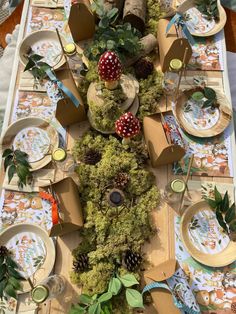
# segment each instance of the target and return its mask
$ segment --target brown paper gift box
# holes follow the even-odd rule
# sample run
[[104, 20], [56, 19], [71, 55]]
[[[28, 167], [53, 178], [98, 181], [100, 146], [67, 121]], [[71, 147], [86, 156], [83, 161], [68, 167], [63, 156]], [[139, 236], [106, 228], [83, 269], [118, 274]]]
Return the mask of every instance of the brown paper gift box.
[[[160, 288], [149, 290], [153, 299], [158, 314], [179, 314], [181, 313], [179, 309], [174, 305], [173, 298], [171, 292], [165, 289]], [[163, 281], [164, 281], [169, 278], [174, 274], [178, 267], [177, 261], [175, 259], [171, 259], [144, 273], [144, 279], [146, 284], [150, 284], [150, 283], [158, 281], [158, 282]]]
[[172, 163], [181, 159], [185, 154], [185, 150], [180, 146], [176, 144], [172, 144], [168, 143], [165, 132], [162, 125], [160, 114], [156, 114], [144, 118], [143, 125], [145, 141], [147, 145], [148, 150], [152, 166], [155, 167]]
[[49, 232], [49, 236], [53, 237], [54, 236], [61, 236], [79, 229], [83, 227], [83, 217], [82, 210], [80, 202], [79, 194], [77, 186], [74, 181], [70, 176], [50, 185], [49, 185], [40, 188], [46, 191], [51, 188], [56, 194], [59, 200], [59, 206], [63, 216], [63, 220], [59, 223], [52, 226], [51, 230]]
[[188, 51], [186, 57], [185, 63], [186, 65], [189, 61], [192, 55], [192, 49], [187, 39], [183, 38], [178, 38], [178, 36], [176, 32], [175, 26], [173, 24], [167, 35], [166, 33], [166, 29], [168, 24], [170, 20], [168, 19], [160, 19], [158, 24], [157, 35], [158, 42], [159, 46], [160, 61], [161, 67], [163, 72], [167, 71], [169, 68], [170, 61], [173, 59], [180, 59], [182, 62], [184, 57], [185, 51], [185, 49], [188, 48]]

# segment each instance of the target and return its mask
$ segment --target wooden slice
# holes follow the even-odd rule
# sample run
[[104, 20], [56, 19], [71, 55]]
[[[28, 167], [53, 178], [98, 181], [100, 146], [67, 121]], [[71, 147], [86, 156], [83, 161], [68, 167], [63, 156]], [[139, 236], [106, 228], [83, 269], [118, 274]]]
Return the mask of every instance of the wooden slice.
[[[134, 78], [133, 80], [130, 76], [124, 75], [122, 75], [120, 81], [121, 86], [125, 95], [126, 95], [127, 99], [119, 106], [124, 110], [126, 110], [130, 107], [134, 100], [136, 93], [136, 88], [134, 82]], [[88, 105], [92, 102], [99, 106], [103, 106], [104, 104], [104, 100], [101, 94], [101, 92], [98, 88], [98, 83], [94, 82], [92, 83], [91, 83], [88, 89], [87, 95]]]
[[30, 162], [31, 168], [32, 166], [31, 171], [34, 171], [42, 168], [48, 164], [51, 160], [51, 155], [50, 151], [53, 149], [57, 148], [59, 144], [59, 137], [57, 132], [55, 128], [50, 125], [47, 121], [40, 118], [33, 117], [29, 117], [27, 118], [23, 118], [18, 120], [10, 125], [3, 136], [2, 141], [3, 150], [8, 147], [12, 147], [16, 135], [24, 129], [32, 127], [41, 129], [42, 130], [46, 132], [50, 140], [50, 149], [47, 154], [43, 155], [45, 156], [39, 160], [35, 162]]
[[[210, 137], [215, 136], [223, 132], [230, 122], [232, 117], [232, 111], [228, 100], [225, 95], [217, 91], [216, 90], [217, 100], [219, 108], [215, 110], [219, 111], [218, 116], [219, 116], [212, 126], [206, 127], [201, 127], [200, 123], [201, 119], [197, 120], [196, 115], [194, 115], [187, 120], [188, 118], [184, 108], [191, 96], [195, 92], [202, 91], [201, 87], [197, 87], [197, 88], [186, 90], [179, 96], [176, 103], [173, 107], [173, 112], [179, 125], [188, 133], [194, 136], [199, 137]], [[205, 119], [204, 117], [202, 120], [203, 123], [207, 123], [207, 115]], [[197, 125], [194, 127], [194, 123]]]
[[[22, 64], [26, 66], [28, 59], [25, 57], [31, 48], [32, 48], [35, 54], [41, 55], [45, 57], [42, 61], [46, 62], [56, 70], [60, 67], [65, 63], [65, 58], [62, 53], [61, 47], [56, 33], [55, 31], [47, 30], [41, 30], [32, 33], [25, 37], [20, 44], [19, 49], [19, 57]], [[66, 40], [61, 34], [60, 36], [62, 40], [63, 46], [66, 45]]]
[[[221, 31], [224, 27], [226, 23], [227, 18], [226, 13], [220, 2], [220, 0], [217, 0], [217, 5], [219, 13], [219, 20], [217, 21], [215, 21], [215, 23], [214, 27], [210, 30], [206, 32], [201, 32], [201, 30], [197, 31], [194, 31], [190, 30], [191, 34], [194, 36], [201, 37], [205, 37], [212, 36], [216, 34]], [[177, 12], [184, 14], [190, 9], [196, 7], [196, 1], [194, 0], [186, 0], [177, 8]]]
[[[194, 224], [194, 220], [196, 215], [204, 211], [211, 211], [214, 215], [214, 213], [208, 204], [204, 201], [201, 201], [192, 205], [186, 209], [181, 219], [180, 227], [181, 237], [184, 245], [191, 256], [202, 264], [213, 267], [222, 267], [230, 264], [235, 261], [236, 243], [228, 239], [224, 237], [224, 240], [227, 241], [224, 246], [222, 246], [223, 249], [214, 254], [214, 249], [216, 252], [217, 244], [219, 247], [219, 237], [216, 236], [216, 240], [213, 236], [212, 230], [215, 231], [211, 219], [211, 227], [206, 232], [205, 228], [206, 224], [206, 219], [204, 219], [204, 232], [200, 233], [206, 238], [205, 243], [198, 243], [200, 242], [197, 236], [198, 241], [197, 243], [191, 235], [191, 231], [197, 232], [198, 225], [202, 225], [200, 221]], [[204, 244], [203, 249], [200, 248]], [[204, 249], [206, 245], [207, 249]]]
[[[45, 257], [42, 261], [42, 265], [38, 267], [34, 273], [30, 277], [34, 284], [36, 286], [49, 276], [53, 268], [55, 260], [55, 246], [52, 239], [48, 235], [46, 231], [37, 225], [31, 224], [22, 223], [9, 227], [2, 232], [0, 236], [0, 241], [1, 245], [4, 245], [8, 247], [8, 243], [15, 238], [24, 234], [30, 234], [35, 236], [41, 240], [44, 245], [46, 253]], [[22, 281], [22, 291], [18, 291], [18, 293], [22, 293], [29, 292], [31, 289], [30, 285], [28, 281]], [[28, 275], [25, 271], [21, 273], [25, 278], [29, 278], [29, 273]], [[25, 246], [27, 251], [27, 243], [22, 244], [20, 243], [22, 251], [24, 249], [23, 246]], [[28, 254], [30, 255], [30, 251]], [[14, 260], [14, 253], [13, 258]], [[32, 255], [32, 250], [31, 253]], [[25, 255], [26, 257], [26, 252]], [[23, 265], [18, 265], [21, 266]]]
[[[94, 122], [92, 118], [90, 110], [88, 110], [88, 119], [90, 123], [93, 128], [101, 133], [106, 134], [114, 134], [115, 132], [115, 130], [109, 131], [105, 131], [101, 130], [95, 126]], [[139, 105], [139, 99], [137, 95], [136, 96], [132, 104], [128, 109], [127, 112], [132, 112], [135, 116], [138, 111]]]

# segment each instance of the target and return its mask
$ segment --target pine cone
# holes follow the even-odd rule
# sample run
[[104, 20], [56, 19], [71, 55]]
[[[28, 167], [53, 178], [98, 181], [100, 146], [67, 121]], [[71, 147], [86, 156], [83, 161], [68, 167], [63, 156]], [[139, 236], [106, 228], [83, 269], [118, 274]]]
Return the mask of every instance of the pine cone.
[[132, 272], [133, 271], [140, 266], [142, 259], [141, 255], [138, 253], [130, 251], [132, 250], [127, 250], [124, 257], [124, 263], [127, 269]]
[[232, 313], [236, 313], [236, 302], [235, 302], [231, 304], [231, 309]]
[[88, 269], [89, 267], [89, 258], [87, 254], [83, 253], [79, 254], [78, 254], [73, 262], [73, 269], [76, 273], [84, 271]]
[[5, 256], [9, 255], [10, 252], [9, 251], [5, 246], [0, 246], [0, 256], [6, 257]]
[[123, 189], [127, 186], [128, 183], [130, 178], [128, 174], [122, 172], [117, 174], [113, 181], [114, 187], [115, 187], [122, 190]]
[[87, 150], [84, 156], [84, 163], [91, 165], [94, 165], [98, 163], [101, 159], [101, 153], [98, 151], [94, 149], [90, 149], [88, 150]]
[[153, 63], [146, 58], [141, 58], [136, 62], [134, 66], [135, 72], [136, 77], [139, 79], [145, 79], [151, 74], [152, 74], [154, 68]]

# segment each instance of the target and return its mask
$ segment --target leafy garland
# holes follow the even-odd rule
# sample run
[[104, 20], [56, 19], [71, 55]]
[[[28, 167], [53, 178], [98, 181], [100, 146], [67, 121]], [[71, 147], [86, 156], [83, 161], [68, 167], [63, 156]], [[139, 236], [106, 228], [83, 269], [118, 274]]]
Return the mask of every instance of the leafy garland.
[[[84, 293], [89, 295], [100, 294], [106, 290], [115, 270], [121, 276], [130, 273], [125, 267], [122, 262], [122, 257], [125, 252], [130, 249], [136, 252], [140, 251], [143, 244], [147, 240], [156, 232], [150, 223], [150, 214], [152, 209], [157, 207], [159, 200], [159, 194], [152, 174], [143, 168], [145, 151], [141, 149], [142, 145], [137, 143], [128, 148], [121, 144], [119, 140], [112, 136], [108, 138], [99, 135], [95, 132], [89, 132], [76, 142], [73, 150], [74, 156], [80, 163], [77, 172], [79, 176], [81, 201], [84, 209], [85, 223], [83, 230], [81, 231], [82, 241], [73, 253], [74, 257], [86, 253], [89, 260], [89, 270], [78, 272], [72, 272], [71, 277], [74, 283], [82, 285]], [[129, 181], [123, 192], [125, 196], [125, 205], [120, 207], [119, 214], [106, 200], [105, 194], [113, 187], [114, 178], [120, 173], [129, 173]], [[94, 165], [84, 164], [83, 159], [87, 151], [92, 149], [100, 152], [102, 159]], [[139, 280], [141, 266], [132, 274]], [[121, 312], [115, 310], [111, 313], [125, 313], [124, 308]], [[116, 304], [117, 295], [116, 298], [112, 298], [112, 304]]]

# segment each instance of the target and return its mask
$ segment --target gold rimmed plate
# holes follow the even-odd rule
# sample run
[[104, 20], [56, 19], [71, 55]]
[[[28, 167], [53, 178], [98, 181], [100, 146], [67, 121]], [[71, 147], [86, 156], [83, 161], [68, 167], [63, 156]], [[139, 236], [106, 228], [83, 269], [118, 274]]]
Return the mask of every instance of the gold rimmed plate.
[[[232, 110], [229, 102], [225, 95], [215, 90], [217, 99], [217, 103], [218, 107], [214, 108], [209, 107], [205, 108], [202, 107], [203, 103], [194, 100], [190, 97], [196, 92], [203, 92], [202, 88], [197, 87], [195, 88], [186, 90], [181, 93], [178, 98], [176, 102], [173, 106], [173, 112], [178, 123], [187, 133], [194, 136], [203, 138], [215, 136], [221, 133], [226, 129], [230, 122], [232, 117]], [[204, 102], [204, 99], [201, 101]]]
[[51, 150], [57, 148], [59, 144], [59, 138], [58, 133], [55, 128], [50, 125], [50, 123], [43, 119], [34, 117], [29, 117], [20, 119], [10, 125], [7, 129], [2, 139], [2, 143], [3, 149], [10, 147], [26, 152], [28, 155], [29, 162], [31, 166], [31, 172], [42, 168], [48, 164], [51, 160]]
[[230, 264], [236, 260], [236, 243], [230, 240], [228, 236], [219, 225], [215, 215], [215, 213], [205, 201], [200, 201], [187, 208], [181, 218], [180, 231], [182, 241], [185, 247], [191, 256], [199, 262], [205, 265], [213, 267], [222, 267]]
[[[53, 268], [55, 260], [55, 246], [52, 239], [50, 238], [45, 230], [38, 226], [33, 224], [26, 224], [22, 223], [17, 225], [12, 226], [4, 230], [0, 235], [0, 243], [8, 248], [12, 254], [12, 257], [19, 266], [19, 270], [21, 274], [25, 279], [30, 278], [34, 285], [34, 286], [38, 284], [42, 281], [49, 276]], [[30, 291], [31, 287], [27, 280], [22, 282], [22, 291], [19, 291], [19, 293], [24, 293]]]
[[[55, 70], [62, 66], [65, 62], [65, 60], [57, 34], [55, 31], [47, 30], [41, 30], [32, 33], [25, 37], [22, 41], [19, 47], [19, 55], [21, 63], [25, 66], [28, 62], [27, 55], [30, 54], [36, 54], [40, 55], [44, 57], [42, 61], [47, 63]], [[60, 36], [64, 47], [66, 44], [66, 40], [61, 34]]]

